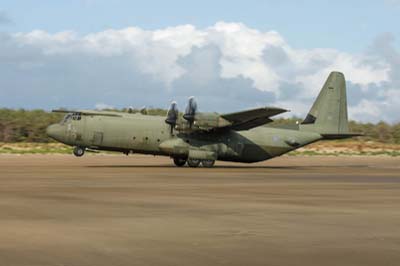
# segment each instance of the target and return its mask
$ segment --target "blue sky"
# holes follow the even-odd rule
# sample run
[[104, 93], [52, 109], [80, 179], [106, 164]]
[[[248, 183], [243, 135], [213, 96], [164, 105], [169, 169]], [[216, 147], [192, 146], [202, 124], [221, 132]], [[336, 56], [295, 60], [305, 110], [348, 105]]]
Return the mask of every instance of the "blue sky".
[[208, 27], [218, 21], [235, 22], [242, 22], [248, 26], [261, 30], [275, 30], [279, 32], [294, 46], [298, 48], [332, 47], [348, 51], [357, 51], [365, 48], [366, 44], [378, 35], [384, 32], [390, 32], [399, 37], [400, 33], [399, 21], [400, 11], [400, 1], [392, 0], [347, 1], [343, 0], [336, 1], [318, 0], [279, 1], [257, 0], [238, 1], [220, 0], [187, 1], [181, 0], [157, 1], [153, 0], [141, 1], [115, 0], [70, 0], [66, 1], [42, 0], [2, 0], [0, 8], [8, 14], [13, 23], [3, 30], [27, 32], [36, 29], [42, 29], [53, 33], [64, 30], [73, 30], [83, 34], [100, 31], [110, 28], [122, 28], [134, 25], [147, 29], [156, 29], [185, 24], [191, 24], [201, 28]]
[[61, 107], [78, 108], [144, 106], [167, 107], [170, 100], [178, 100], [183, 106], [188, 96], [196, 95], [202, 110], [223, 112], [263, 105], [281, 106], [293, 110], [293, 115], [302, 116], [306, 114], [328, 74], [334, 70], [344, 72], [347, 78], [350, 116], [355, 120], [400, 122], [400, 0], [339, 1], [268, 1], [249, 0], [245, 1], [178, 1], [71, 0], [67, 1], [43, 0], [0, 0], [0, 107], [17, 108], [40, 108], [49, 109]]

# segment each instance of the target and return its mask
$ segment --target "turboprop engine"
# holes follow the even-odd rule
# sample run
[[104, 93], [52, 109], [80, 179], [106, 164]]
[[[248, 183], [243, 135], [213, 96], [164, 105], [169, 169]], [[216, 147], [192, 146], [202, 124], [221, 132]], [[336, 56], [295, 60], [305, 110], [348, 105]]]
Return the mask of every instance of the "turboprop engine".
[[172, 134], [175, 127], [176, 127], [179, 115], [179, 111], [177, 105], [176, 101], [172, 102], [170, 107], [167, 113], [167, 117], [165, 121], [169, 126], [170, 124], [170, 133]]
[[198, 112], [197, 108], [197, 104], [194, 97], [190, 97], [186, 108], [184, 113], [182, 117], [184, 119], [179, 119], [179, 113], [178, 108], [176, 102], [172, 102], [167, 114], [165, 122], [171, 126], [171, 135], [174, 129], [180, 132], [190, 133], [196, 131], [209, 131], [214, 129], [223, 128], [231, 125], [231, 123], [216, 113], [204, 113]]

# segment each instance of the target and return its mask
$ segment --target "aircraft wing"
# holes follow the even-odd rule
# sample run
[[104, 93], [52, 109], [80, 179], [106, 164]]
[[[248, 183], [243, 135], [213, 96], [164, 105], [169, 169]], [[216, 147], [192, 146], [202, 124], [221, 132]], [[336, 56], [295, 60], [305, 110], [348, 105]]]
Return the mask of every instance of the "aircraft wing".
[[117, 113], [117, 112], [98, 111], [86, 110], [65, 110], [59, 109], [61, 110], [52, 110], [52, 112], [57, 113], [70, 113], [82, 115], [93, 116], [100, 116], [117, 117], [122, 117], [122, 115]]
[[282, 113], [288, 112], [288, 110], [272, 107], [262, 107], [264, 108], [259, 108], [238, 112], [226, 114], [220, 116], [231, 123], [230, 128], [239, 131], [244, 130], [248, 130], [274, 121], [270, 118]]

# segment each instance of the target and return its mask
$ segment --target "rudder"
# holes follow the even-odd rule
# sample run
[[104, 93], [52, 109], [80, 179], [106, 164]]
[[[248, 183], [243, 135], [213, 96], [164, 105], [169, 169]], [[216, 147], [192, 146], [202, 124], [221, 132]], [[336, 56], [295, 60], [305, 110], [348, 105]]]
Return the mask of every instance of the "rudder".
[[307, 116], [300, 126], [300, 130], [316, 132], [327, 138], [337, 138], [353, 135], [349, 133], [347, 105], [346, 84], [344, 74], [339, 72], [332, 72], [329, 76], [317, 98]]

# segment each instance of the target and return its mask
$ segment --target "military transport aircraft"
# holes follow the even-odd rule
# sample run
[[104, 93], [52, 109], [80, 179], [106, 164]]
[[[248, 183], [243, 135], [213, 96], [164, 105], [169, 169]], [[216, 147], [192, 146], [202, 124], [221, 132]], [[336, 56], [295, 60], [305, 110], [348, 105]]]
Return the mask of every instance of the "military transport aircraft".
[[280, 108], [270, 107], [257, 108], [240, 112], [224, 114], [210, 113], [201, 113], [197, 111], [197, 105], [194, 98], [190, 98], [184, 114], [180, 115], [176, 102], [172, 102], [166, 117], [152, 116], [148, 115], [105, 111], [78, 110], [74, 111], [60, 110], [53, 111], [67, 114], [59, 124], [50, 125], [47, 129], [47, 134], [52, 138], [67, 145], [74, 146], [73, 152], [75, 156], [83, 156], [86, 150], [90, 151], [99, 150], [121, 152], [126, 154], [135, 153], [169, 156], [173, 159], [175, 165], [181, 167], [186, 164], [190, 167], [213, 167], [216, 160], [250, 163], [257, 162], [273, 158], [320, 140], [347, 138], [360, 135], [349, 132], [348, 125], [346, 87], [344, 75], [338, 72], [332, 72], [304, 121], [292, 128], [267, 126], [272, 117], [288, 111]]

